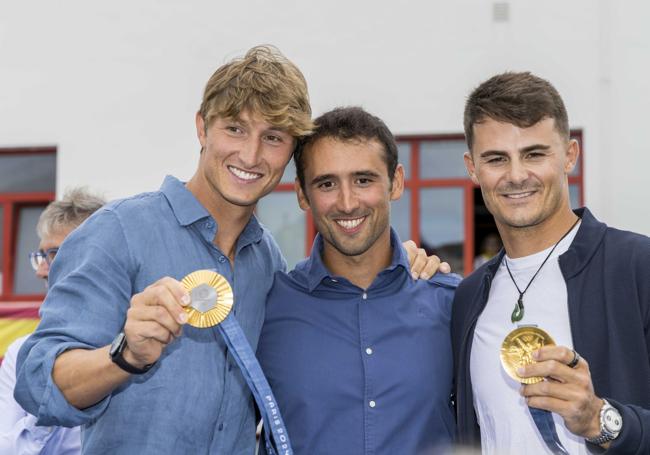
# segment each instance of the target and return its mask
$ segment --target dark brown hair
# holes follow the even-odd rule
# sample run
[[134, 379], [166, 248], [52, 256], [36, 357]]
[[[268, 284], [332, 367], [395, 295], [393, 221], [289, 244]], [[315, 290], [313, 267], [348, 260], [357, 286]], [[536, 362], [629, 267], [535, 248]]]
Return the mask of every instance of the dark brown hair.
[[303, 191], [305, 191], [304, 168], [304, 154], [308, 152], [310, 147], [319, 140], [325, 138], [331, 138], [341, 141], [369, 141], [374, 139], [384, 146], [384, 160], [387, 166], [389, 179], [392, 183], [398, 161], [398, 150], [392, 133], [383, 121], [367, 112], [362, 107], [339, 107], [323, 114], [314, 120], [316, 130], [310, 135], [302, 138], [299, 142], [293, 156], [296, 169], [296, 173]]
[[549, 82], [528, 72], [506, 72], [501, 74], [494, 76], [481, 84], [470, 94], [465, 105], [464, 118], [464, 126], [466, 141], [470, 151], [473, 145], [473, 126], [489, 118], [499, 121], [513, 124], [521, 128], [531, 127], [545, 118], [552, 118], [555, 122], [555, 127], [559, 134], [569, 140], [569, 134], [568, 115], [560, 94]]

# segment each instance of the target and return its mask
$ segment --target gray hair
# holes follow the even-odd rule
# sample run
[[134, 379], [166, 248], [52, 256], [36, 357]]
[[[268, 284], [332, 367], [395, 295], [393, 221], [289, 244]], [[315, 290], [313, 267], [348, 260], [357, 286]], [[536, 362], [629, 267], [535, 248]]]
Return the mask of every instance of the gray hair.
[[37, 226], [37, 234], [41, 239], [62, 229], [74, 229], [97, 210], [103, 206], [106, 202], [102, 197], [89, 193], [84, 187], [76, 188], [67, 191], [62, 199], [51, 202], [41, 214]]

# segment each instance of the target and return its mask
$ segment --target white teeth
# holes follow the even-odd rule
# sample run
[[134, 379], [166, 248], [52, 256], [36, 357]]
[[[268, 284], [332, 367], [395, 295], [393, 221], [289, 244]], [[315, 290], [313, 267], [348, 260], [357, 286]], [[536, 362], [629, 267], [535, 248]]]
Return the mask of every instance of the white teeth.
[[505, 196], [509, 198], [514, 198], [518, 199], [519, 198], [523, 198], [528, 196], [532, 194], [532, 192], [527, 192], [525, 193], [509, 194]]
[[347, 229], [352, 229], [356, 227], [363, 221], [365, 217], [360, 218], [351, 220], [336, 220], [336, 222], [344, 228]]
[[232, 166], [228, 166], [228, 169], [239, 178], [245, 180], [252, 180], [257, 179], [261, 177], [261, 174], [246, 172], [238, 168]]

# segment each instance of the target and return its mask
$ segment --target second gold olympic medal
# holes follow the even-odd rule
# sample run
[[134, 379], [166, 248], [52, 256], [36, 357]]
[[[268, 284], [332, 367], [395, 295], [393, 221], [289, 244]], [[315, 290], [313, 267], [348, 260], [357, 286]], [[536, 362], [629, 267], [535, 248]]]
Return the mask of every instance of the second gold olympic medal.
[[523, 378], [517, 375], [516, 370], [520, 367], [534, 363], [536, 363], [532, 356], [533, 352], [544, 346], [551, 346], [556, 344], [547, 332], [539, 328], [531, 326], [523, 326], [514, 330], [507, 335], [502, 344], [500, 354], [501, 362], [504, 369], [510, 377], [523, 384], [532, 384], [542, 381], [543, 377], [535, 377]]

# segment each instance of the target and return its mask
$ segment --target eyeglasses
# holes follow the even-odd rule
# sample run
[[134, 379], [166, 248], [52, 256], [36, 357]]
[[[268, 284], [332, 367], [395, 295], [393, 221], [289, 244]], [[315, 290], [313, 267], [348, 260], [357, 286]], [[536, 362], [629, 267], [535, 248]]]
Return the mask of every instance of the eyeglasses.
[[40, 250], [33, 252], [29, 253], [30, 263], [34, 270], [37, 271], [44, 261], [48, 266], [50, 266], [59, 249], [58, 247], [55, 248], [51, 248], [44, 251]]

